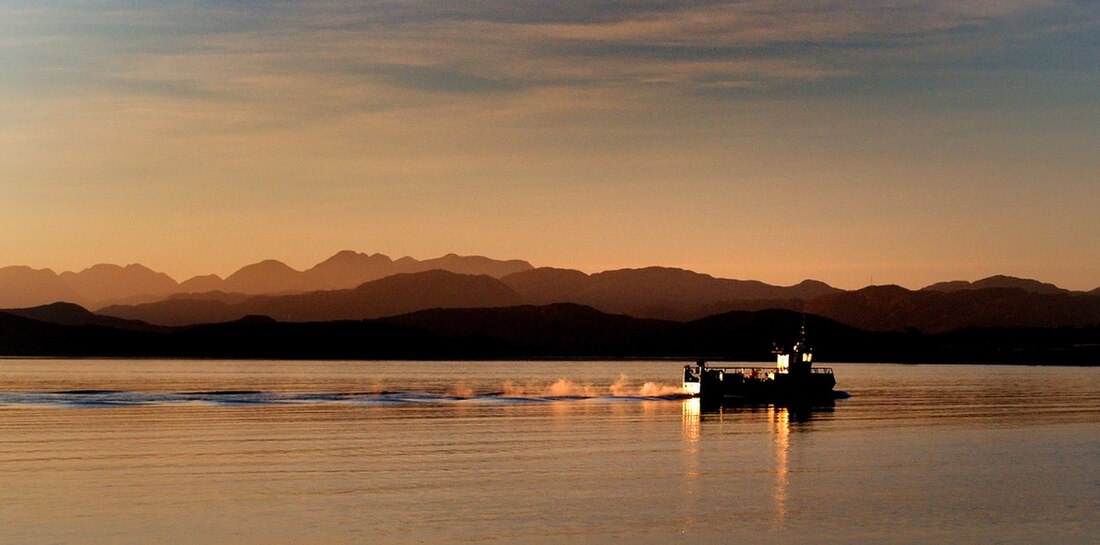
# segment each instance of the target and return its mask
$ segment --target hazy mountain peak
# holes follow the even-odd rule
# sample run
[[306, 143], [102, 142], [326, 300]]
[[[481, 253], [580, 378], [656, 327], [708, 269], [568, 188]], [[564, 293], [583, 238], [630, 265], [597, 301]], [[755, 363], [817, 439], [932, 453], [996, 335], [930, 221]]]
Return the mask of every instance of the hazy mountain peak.
[[967, 290], [1002, 288], [1013, 288], [1035, 293], [1065, 293], [1069, 291], [1049, 283], [1045, 283], [1035, 280], [1002, 275], [995, 275], [972, 282], [960, 280], [935, 283], [921, 289], [927, 291], [953, 292]]
[[452, 253], [439, 258], [421, 261], [406, 256], [395, 261], [381, 253], [368, 254], [349, 250], [342, 250], [305, 271], [297, 271], [279, 260], [269, 259], [243, 267], [222, 281], [215, 276], [197, 277], [186, 282], [180, 287], [181, 291], [193, 293], [219, 290], [247, 294], [269, 294], [318, 290], [334, 290], [351, 289], [364, 283], [401, 273], [410, 273], [438, 269], [450, 271], [461, 274], [478, 275], [484, 274], [495, 278], [499, 278], [515, 272], [533, 268], [528, 262], [519, 260], [502, 261], [480, 256], [462, 256]]
[[894, 284], [878, 284], [865, 287], [855, 291], [854, 293], [874, 293], [878, 294], [893, 293], [907, 293], [911, 291], [901, 286]]
[[78, 272], [67, 271], [61, 274], [72, 275], [90, 273], [110, 273], [123, 270], [122, 266], [115, 264], [103, 263], [99, 263], [86, 268]]
[[390, 275], [394, 272], [393, 262], [389, 257], [379, 253], [370, 255], [349, 250], [343, 250], [313, 267], [305, 272], [306, 282], [311, 289], [347, 289], [363, 283]]
[[806, 279], [795, 285], [785, 288], [780, 288], [787, 290], [792, 297], [803, 300], [809, 300], [820, 296], [843, 292], [844, 291], [819, 280]]
[[420, 284], [429, 284], [435, 282], [450, 282], [488, 276], [486, 275], [468, 275], [442, 269], [430, 269], [428, 270], [390, 275], [383, 278], [366, 282], [355, 288], [357, 290], [371, 289], [376, 286], [399, 285], [411, 287]]
[[227, 281], [244, 276], [258, 274], [287, 274], [301, 272], [280, 261], [273, 259], [265, 259], [265, 260], [242, 267], [237, 271], [226, 278]]
[[140, 264], [131, 264], [124, 266], [104, 263], [100, 263], [87, 268], [79, 272], [64, 272], [59, 275], [60, 280], [78, 296], [76, 302], [84, 304], [95, 304], [139, 298], [157, 298], [165, 296], [178, 290], [178, 283], [166, 274], [154, 271]]
[[634, 273], [656, 275], [679, 275], [690, 276], [713, 277], [710, 275], [678, 267], [660, 266], [645, 266], [647, 267], [629, 268], [623, 268], [604, 271], [604, 273]]
[[49, 302], [68, 300], [72, 301], [77, 298], [76, 294], [60, 280], [59, 276], [53, 271], [49, 269], [34, 269], [28, 266], [17, 265], [0, 268], [0, 308], [26, 307]]
[[626, 268], [606, 271], [593, 274], [591, 277], [598, 282], [619, 282], [625, 280], [632, 282], [653, 282], [698, 283], [716, 279], [711, 275], [680, 268], [659, 266], [650, 266], [641, 268]]
[[184, 293], [200, 293], [219, 290], [225, 281], [220, 276], [213, 274], [208, 275], [202, 275], [193, 277], [180, 283], [180, 291]]
[[403, 258], [395, 262], [397, 272], [416, 272], [435, 269], [447, 270], [461, 274], [478, 275], [487, 275], [498, 279], [513, 273], [533, 269], [532, 265], [526, 261], [520, 260], [499, 260], [481, 256], [462, 256], [454, 253], [450, 253], [442, 257], [419, 261], [412, 258]]
[[276, 293], [300, 290], [302, 286], [301, 272], [294, 269], [279, 260], [267, 259], [260, 262], [245, 266], [225, 279], [223, 288], [227, 291], [256, 294], [265, 293]]
[[56, 276], [56, 273], [50, 269], [35, 269], [31, 267], [23, 265], [11, 265], [9, 266], [0, 267], [0, 275], [11, 276], [44, 277]]
[[322, 268], [326, 266], [330, 266], [346, 264], [373, 263], [392, 263], [391, 259], [383, 254], [377, 253], [369, 255], [365, 253], [357, 252], [350, 250], [343, 250], [314, 266], [313, 269]]
[[65, 272], [61, 275], [108, 275], [124, 273], [145, 273], [160, 274], [140, 264], [132, 263], [125, 266], [107, 263], [100, 263], [86, 268], [79, 272]]
[[293, 270], [295, 270], [288, 265], [281, 261], [274, 259], [265, 259], [250, 266], [242, 267], [245, 268], [253, 267], [274, 268], [283, 268]]
[[392, 261], [389, 257], [379, 253], [371, 254], [364, 253], [351, 250], [342, 250], [318, 264], [318, 266], [327, 263], [350, 262], [360, 261], [369, 259], [374, 260], [379, 260]]
[[1037, 293], [1063, 293], [1068, 291], [1061, 288], [1053, 284], [1041, 282], [1037, 280], [1021, 278], [1003, 275], [995, 275], [977, 281], [973, 284], [982, 288], [1017, 288]]

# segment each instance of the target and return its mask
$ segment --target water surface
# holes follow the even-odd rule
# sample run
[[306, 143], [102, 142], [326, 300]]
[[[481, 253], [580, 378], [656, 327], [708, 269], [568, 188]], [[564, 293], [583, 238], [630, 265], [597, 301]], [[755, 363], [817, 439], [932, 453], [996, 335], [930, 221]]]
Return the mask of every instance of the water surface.
[[150, 360], [0, 360], [0, 543], [595, 543], [788, 543], [798, 539], [810, 543], [1095, 543], [1100, 509], [1100, 369], [982, 366], [835, 365], [839, 387], [853, 395], [830, 408], [802, 412], [767, 406], [702, 412], [696, 402], [673, 396], [680, 366], [673, 362], [294, 362]]

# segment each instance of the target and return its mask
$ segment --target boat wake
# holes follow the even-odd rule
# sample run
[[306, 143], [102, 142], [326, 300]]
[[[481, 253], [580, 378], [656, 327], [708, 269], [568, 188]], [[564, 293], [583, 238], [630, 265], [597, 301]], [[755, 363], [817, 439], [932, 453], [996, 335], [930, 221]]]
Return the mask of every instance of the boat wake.
[[51, 392], [0, 392], [0, 406], [44, 406], [82, 408], [201, 404], [221, 406], [238, 406], [274, 404], [348, 404], [386, 406], [434, 404], [507, 404], [589, 402], [626, 403], [644, 401], [666, 401], [683, 399], [684, 395], [668, 393], [661, 395], [629, 395], [568, 393], [534, 392], [529, 394], [504, 390], [491, 392], [459, 394], [410, 391], [350, 392], [309, 392], [303, 393], [242, 390], [227, 390], [180, 392], [147, 392], [104, 390], [71, 390]]

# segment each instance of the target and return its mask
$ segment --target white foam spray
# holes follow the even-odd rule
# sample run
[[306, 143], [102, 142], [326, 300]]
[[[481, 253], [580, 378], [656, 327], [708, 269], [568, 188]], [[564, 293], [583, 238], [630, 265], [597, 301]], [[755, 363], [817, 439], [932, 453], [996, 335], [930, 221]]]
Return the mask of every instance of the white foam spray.
[[621, 373], [618, 378], [610, 385], [605, 387], [591, 384], [581, 384], [566, 378], [560, 378], [548, 385], [532, 383], [520, 384], [510, 380], [503, 381], [501, 389], [501, 394], [506, 397], [604, 397], [608, 396], [617, 397], [653, 397], [675, 395], [681, 393], [680, 387], [657, 383], [651, 381], [638, 386], [632, 383], [628, 376]]

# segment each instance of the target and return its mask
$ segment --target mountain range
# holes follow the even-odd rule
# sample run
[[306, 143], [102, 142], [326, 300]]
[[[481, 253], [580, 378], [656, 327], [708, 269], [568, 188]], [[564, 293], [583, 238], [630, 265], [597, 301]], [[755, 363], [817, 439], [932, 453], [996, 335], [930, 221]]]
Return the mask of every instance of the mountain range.
[[231, 322], [164, 328], [102, 318], [71, 304], [27, 310], [21, 314], [0, 310], [0, 356], [49, 357], [151, 357], [302, 359], [416, 359], [665, 358], [682, 362], [696, 360], [767, 361], [774, 343], [791, 343], [801, 325], [809, 331], [818, 361], [1025, 363], [1095, 365], [1100, 358], [1100, 327], [1058, 328], [976, 329], [938, 334], [864, 331], [826, 318], [784, 310], [734, 311], [685, 322], [639, 318], [603, 313], [590, 307], [573, 304], [425, 310], [378, 319], [317, 322], [282, 322], [260, 316], [248, 316]]
[[271, 259], [244, 267], [224, 279], [211, 275], [192, 278], [182, 283], [140, 265], [98, 265], [77, 273], [14, 267], [0, 268], [0, 308], [16, 308], [15, 315], [32, 318], [28, 309], [63, 301], [94, 309], [96, 316], [164, 327], [237, 321], [249, 316], [265, 316], [280, 322], [312, 322], [377, 319], [434, 309], [468, 309], [575, 304], [607, 314], [687, 323], [733, 311], [784, 310], [814, 314], [866, 331], [943, 333], [971, 328], [1086, 327], [1100, 324], [1100, 290], [1074, 292], [1034, 280], [997, 276], [975, 281], [941, 282], [915, 291], [896, 286], [872, 286], [848, 292], [811, 279], [792, 286], [776, 286], [757, 281], [724, 279], [682, 269], [655, 267], [615, 270], [589, 274], [574, 270], [532, 266], [524, 261], [453, 255], [422, 261], [344, 251], [302, 272]]
[[396, 260], [382, 254], [369, 255], [352, 251], [342, 251], [306, 270], [299, 271], [277, 260], [267, 260], [245, 266], [223, 279], [216, 275], [197, 276], [181, 282], [139, 264], [123, 265], [99, 264], [81, 271], [56, 273], [49, 269], [34, 269], [24, 266], [9, 266], [0, 268], [0, 308], [28, 307], [61, 301], [72, 302], [93, 309], [115, 304], [135, 304], [156, 301], [178, 293], [202, 293], [218, 291], [254, 295], [349, 289], [364, 283], [396, 274], [420, 272], [441, 269], [463, 274], [486, 275], [496, 278], [533, 268], [528, 262], [519, 260], [498, 260], [477, 256], [460, 256], [453, 254], [421, 261], [407, 256]]

